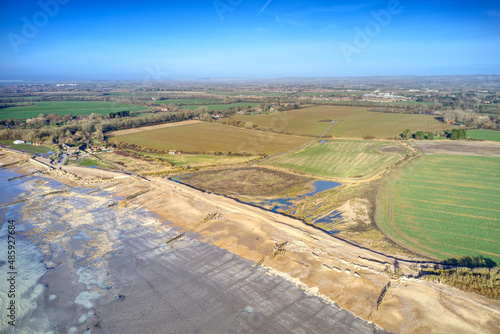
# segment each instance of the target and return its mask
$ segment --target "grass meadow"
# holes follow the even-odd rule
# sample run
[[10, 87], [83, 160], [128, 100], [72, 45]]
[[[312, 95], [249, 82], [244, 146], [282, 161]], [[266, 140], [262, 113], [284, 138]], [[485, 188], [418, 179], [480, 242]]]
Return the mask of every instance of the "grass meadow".
[[25, 119], [38, 117], [41, 113], [50, 114], [54, 113], [58, 115], [68, 115], [68, 114], [76, 116], [83, 115], [89, 115], [93, 113], [104, 115], [115, 112], [127, 110], [132, 111], [140, 111], [148, 109], [147, 107], [121, 103], [97, 101], [54, 101], [52, 102], [37, 102], [32, 106], [12, 107], [0, 109], [0, 119]]
[[469, 138], [478, 139], [482, 139], [488, 141], [495, 141], [500, 142], [500, 131], [486, 130], [469, 130], [468, 132], [467, 130], [467, 135]]
[[406, 150], [400, 144], [392, 142], [363, 140], [343, 140], [329, 140], [325, 143], [316, 142], [298, 151], [288, 153], [271, 158], [264, 163], [267, 165], [284, 168], [308, 173], [320, 176], [338, 178], [355, 178], [367, 177], [374, 174], [403, 157]]
[[0, 141], [0, 143], [4, 145], [12, 148], [29, 152], [34, 153], [46, 153], [52, 150], [48, 147], [44, 146], [38, 146], [27, 144], [14, 144], [12, 140], [2, 140], [4, 141]]
[[433, 155], [420, 157], [415, 161], [387, 186], [377, 208], [377, 218], [380, 228], [393, 239], [409, 247], [441, 259], [465, 256], [482, 256], [500, 263], [500, 192], [500, 158], [463, 156]]

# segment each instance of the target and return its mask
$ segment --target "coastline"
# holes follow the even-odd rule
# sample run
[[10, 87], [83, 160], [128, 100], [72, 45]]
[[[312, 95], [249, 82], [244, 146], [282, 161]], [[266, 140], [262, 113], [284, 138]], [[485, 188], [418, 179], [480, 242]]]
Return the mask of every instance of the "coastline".
[[[180, 232], [179, 228], [136, 203], [123, 203], [126, 197], [117, 197], [105, 190], [75, 187], [62, 194], [47, 195], [58, 189], [66, 189], [65, 184], [39, 177], [17, 178], [11, 185], [10, 179], [19, 175], [8, 171], [0, 180], [3, 188], [22, 188], [17, 198], [31, 196], [25, 203], [17, 203], [0, 212], [9, 211], [9, 218], [16, 213], [18, 263], [17, 289], [24, 294], [15, 301], [32, 307], [22, 312], [18, 312], [15, 329], [45, 333], [59, 332], [84, 333], [183, 332], [187, 331], [248, 333], [252, 332], [273, 333], [307, 332], [326, 333], [333, 329], [337, 332], [386, 333], [382, 329], [360, 319], [322, 298], [305, 290], [302, 286], [264, 269], [256, 269], [253, 262], [202, 241], [197, 233], [187, 232], [173, 243], [167, 241]], [[32, 274], [27, 265], [32, 260], [44, 270], [37, 275]], [[33, 249], [30, 256], [21, 255], [29, 246]], [[14, 330], [3, 323], [0, 327], [8, 333]]]
[[[178, 183], [154, 177], [147, 181], [128, 176], [105, 183], [95, 183], [91, 186], [104, 186], [108, 192], [126, 198], [147, 190], [146, 192], [122, 203], [140, 206], [171, 222], [173, 226], [189, 233], [194, 232], [200, 235], [200, 240], [256, 263], [264, 259], [263, 265], [268, 271], [297, 284], [307, 291], [333, 303], [366, 321], [370, 321], [391, 332], [416, 333], [423, 331], [434, 333], [454, 333], [480, 331], [493, 334], [500, 325], [500, 301], [492, 300], [443, 285], [406, 278], [394, 279], [384, 272], [387, 265], [393, 265], [393, 259], [336, 239], [297, 220], [244, 204], [220, 195], [204, 193]], [[390, 280], [393, 284], [380, 310], [376, 309], [377, 300], [382, 289]], [[56, 175], [54, 171], [43, 176], [71, 185], [79, 184], [65, 175]], [[272, 256], [276, 245], [287, 242], [285, 253]], [[407, 276], [415, 273], [409, 262], [401, 264], [401, 268]], [[22, 163], [12, 168], [25, 173], [33, 166]], [[84, 179], [90, 175], [85, 168], [71, 169]], [[212, 214], [218, 219], [205, 219]]]

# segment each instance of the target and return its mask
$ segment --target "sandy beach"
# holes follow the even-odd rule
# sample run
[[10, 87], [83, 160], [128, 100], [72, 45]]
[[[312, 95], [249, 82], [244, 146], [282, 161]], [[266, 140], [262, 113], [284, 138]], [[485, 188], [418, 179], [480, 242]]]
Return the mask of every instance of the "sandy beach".
[[[72, 259], [101, 269], [113, 277], [112, 289], [106, 290], [110, 279], [100, 282], [97, 278], [78, 293], [87, 292], [81, 298], [83, 306], [90, 300], [95, 311], [77, 329], [93, 324], [92, 332], [107, 332], [119, 323], [125, 330], [140, 327], [142, 319], [157, 319], [150, 324], [151, 332], [164, 332], [164, 323], [171, 323], [172, 333], [185, 326], [204, 332], [217, 332], [224, 328], [236, 333], [296, 332], [301, 333], [362, 332], [386, 331], [400, 333], [496, 333], [500, 327], [500, 302], [434, 282], [421, 281], [413, 278], [424, 260], [415, 258], [396, 258], [367, 249], [334, 237], [294, 219], [245, 204], [223, 196], [201, 192], [184, 185], [160, 178], [142, 179], [100, 171], [98, 176], [87, 172], [87, 168], [73, 168], [70, 174], [47, 168], [42, 176], [76, 188], [70, 191], [72, 200], [79, 196], [93, 205], [85, 205], [62, 220], [63, 210], [50, 219], [43, 217], [43, 208], [31, 205], [22, 217], [30, 217], [35, 225], [42, 221], [67, 221], [66, 226], [43, 225], [54, 233], [43, 232], [38, 238], [50, 238], [83, 259]], [[47, 291], [43, 294], [50, 299], [50, 282], [63, 282], [64, 273], [73, 273], [65, 254], [62, 259], [53, 258], [47, 264], [55, 267], [44, 276]], [[20, 163], [9, 168], [20, 173], [29, 173], [36, 166], [19, 154]], [[157, 304], [169, 310], [192, 308], [193, 313], [183, 318], [179, 312], [170, 316], [158, 313]], [[90, 238], [78, 246], [73, 236], [83, 230]], [[394, 267], [396, 259], [404, 276], [394, 277], [386, 271]], [[377, 301], [383, 289], [390, 281], [391, 286], [378, 310]], [[2, 152], [0, 163], [12, 164], [13, 154]], [[99, 213], [110, 211], [102, 218], [96, 214], [89, 216], [94, 206]], [[180, 306], [169, 302], [171, 296], [186, 303]], [[45, 199], [57, 201], [69, 194]], [[169, 240], [183, 233], [182, 237], [167, 245]], [[116, 219], [114, 210], [123, 210]], [[107, 233], [96, 233], [96, 226]], [[124, 319], [123, 314], [131, 314], [131, 319]], [[210, 295], [213, 288], [217, 291], [216, 296]], [[254, 327], [255, 323], [261, 324], [258, 330]], [[83, 195], [96, 189], [93, 194]], [[53, 254], [46, 250], [45, 255]]]

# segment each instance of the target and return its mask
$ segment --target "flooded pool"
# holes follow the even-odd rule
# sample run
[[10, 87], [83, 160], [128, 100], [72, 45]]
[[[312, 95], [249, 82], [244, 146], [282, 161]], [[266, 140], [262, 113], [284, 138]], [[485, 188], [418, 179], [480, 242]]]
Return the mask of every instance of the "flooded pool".
[[286, 197], [275, 199], [266, 199], [259, 202], [250, 202], [249, 204], [260, 206], [270, 210], [273, 212], [280, 212], [285, 213], [295, 214], [296, 208], [296, 203], [308, 197], [311, 197], [321, 192], [333, 189], [341, 185], [340, 183], [329, 181], [316, 181], [312, 183], [313, 188], [314, 187], [312, 191], [300, 196], [292, 197]]

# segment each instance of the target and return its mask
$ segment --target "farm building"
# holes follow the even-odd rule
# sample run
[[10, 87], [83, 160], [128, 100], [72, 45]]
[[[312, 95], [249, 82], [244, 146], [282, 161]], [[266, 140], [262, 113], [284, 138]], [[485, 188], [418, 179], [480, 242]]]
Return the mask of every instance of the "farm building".
[[74, 154], [80, 151], [78, 147], [68, 147], [67, 149], [67, 153], [71, 155], [72, 154]]

